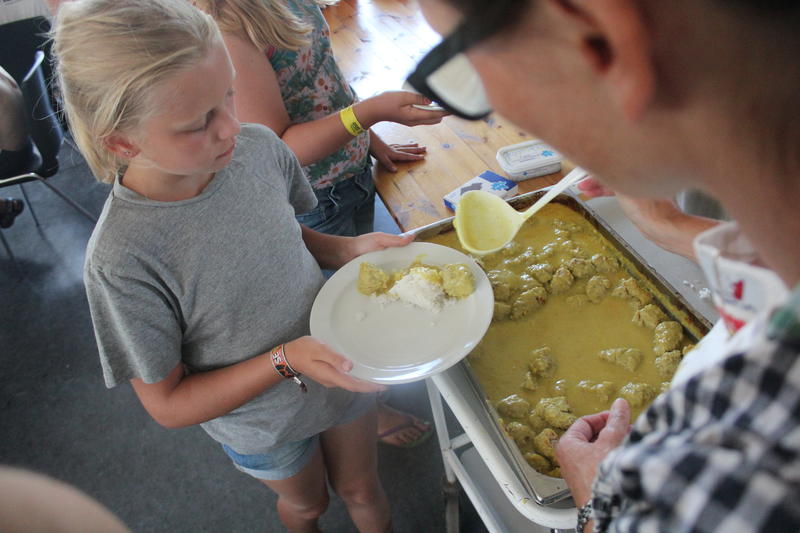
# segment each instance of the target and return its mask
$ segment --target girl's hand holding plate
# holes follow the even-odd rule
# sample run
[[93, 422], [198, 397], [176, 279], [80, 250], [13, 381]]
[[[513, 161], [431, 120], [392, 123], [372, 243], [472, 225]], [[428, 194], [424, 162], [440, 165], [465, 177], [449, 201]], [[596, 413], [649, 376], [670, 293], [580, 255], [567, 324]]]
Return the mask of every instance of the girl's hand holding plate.
[[405, 246], [413, 242], [415, 236], [411, 234], [394, 235], [380, 232], [374, 232], [354, 237], [349, 239], [347, 250], [347, 260], [343, 262], [346, 263], [360, 256], [370, 252], [383, 250], [388, 248]]
[[340, 354], [332, 350], [325, 344], [309, 336], [305, 336], [285, 344], [284, 349], [284, 354], [291, 367], [301, 374], [309, 377], [318, 383], [328, 388], [337, 387], [356, 392], [376, 392], [384, 390], [385, 386], [356, 379], [348, 375], [353, 366], [352, 362]]

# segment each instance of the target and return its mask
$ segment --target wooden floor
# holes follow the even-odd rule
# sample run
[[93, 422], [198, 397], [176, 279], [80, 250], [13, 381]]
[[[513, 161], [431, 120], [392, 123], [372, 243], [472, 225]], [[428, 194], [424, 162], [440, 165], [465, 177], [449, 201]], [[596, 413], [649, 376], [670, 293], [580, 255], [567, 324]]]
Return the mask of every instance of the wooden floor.
[[[443, 204], [441, 197], [487, 169], [504, 175], [495, 157], [498, 148], [532, 138], [503, 117], [492, 115], [488, 119], [472, 122], [448, 116], [439, 125], [410, 128], [392, 123], [380, 123], [374, 129], [388, 142], [405, 142], [411, 140], [428, 146], [428, 156], [425, 162], [400, 165], [397, 175], [378, 169], [377, 191], [402, 230], [412, 229], [453, 215]], [[339, 4], [326, 8], [325, 15], [331, 27], [333, 45], [339, 66], [362, 99], [384, 91], [399, 89], [418, 60], [441, 39], [428, 27], [418, 8], [416, 0], [342, 0]], [[560, 173], [519, 183], [521, 193], [554, 184], [560, 177]]]

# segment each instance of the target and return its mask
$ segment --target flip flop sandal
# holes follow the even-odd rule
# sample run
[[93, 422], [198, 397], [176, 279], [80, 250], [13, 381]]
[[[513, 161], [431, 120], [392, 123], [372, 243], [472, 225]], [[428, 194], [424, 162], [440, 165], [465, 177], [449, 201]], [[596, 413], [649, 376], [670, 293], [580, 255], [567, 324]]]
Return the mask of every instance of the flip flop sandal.
[[[412, 415], [407, 415], [405, 422], [395, 426], [379, 434], [378, 439], [385, 444], [403, 448], [412, 448], [418, 446], [426, 441], [433, 433], [433, 428], [430, 423], [418, 419]], [[410, 428], [416, 428], [420, 433], [417, 438], [405, 443], [400, 442], [396, 443], [383, 440]], [[426, 425], [428, 429], [421, 428]]]

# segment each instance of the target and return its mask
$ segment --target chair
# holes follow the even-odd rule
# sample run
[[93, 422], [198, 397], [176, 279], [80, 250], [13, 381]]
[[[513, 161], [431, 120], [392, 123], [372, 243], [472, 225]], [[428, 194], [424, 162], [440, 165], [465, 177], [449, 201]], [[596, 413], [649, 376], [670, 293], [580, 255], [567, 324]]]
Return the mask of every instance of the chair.
[[[48, 90], [52, 102], [58, 102], [48, 81], [53, 79], [53, 74], [51, 56], [52, 42], [49, 37], [51, 26], [49, 18], [42, 16], [35, 16], [29, 18], [18, 20], [0, 25], [0, 64], [21, 86], [22, 80], [33, 64], [36, 52], [40, 50], [45, 53], [45, 59], [42, 65], [44, 77], [48, 84]], [[60, 114], [58, 117], [66, 131], [70, 129]]]
[[[41, 226], [22, 183], [38, 180], [93, 223], [97, 223], [97, 218], [65, 194], [46, 179], [57, 173], [59, 167], [58, 156], [64, 137], [63, 129], [54, 112], [51, 105], [42, 69], [45, 56], [42, 51], [36, 51], [32, 65], [24, 77], [20, 86], [23, 96], [29, 135], [33, 149], [21, 168], [0, 168], [0, 188], [12, 185], [19, 185], [36, 225]], [[0, 238], [12, 261], [16, 261], [1, 231]]]
[[0, 25], [0, 64], [20, 85], [23, 78], [33, 63], [36, 51], [40, 50], [44, 52], [46, 59], [43, 65], [44, 76], [47, 81], [52, 78], [51, 66], [49, 60], [51, 52], [51, 44], [48, 34], [51, 28], [50, 22], [46, 17], [36, 16], [7, 23]]

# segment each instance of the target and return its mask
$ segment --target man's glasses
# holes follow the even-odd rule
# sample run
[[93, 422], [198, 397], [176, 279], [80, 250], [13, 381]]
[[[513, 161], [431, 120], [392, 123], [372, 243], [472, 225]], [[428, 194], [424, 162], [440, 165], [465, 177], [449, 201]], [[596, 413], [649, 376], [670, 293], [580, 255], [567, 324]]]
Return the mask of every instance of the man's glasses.
[[[466, 50], [489, 35], [491, 31], [470, 29], [469, 34], [465, 29], [466, 24], [462, 23], [440, 43], [426, 54], [418, 64], [415, 70], [408, 76], [407, 81], [416, 91], [442, 106], [447, 111], [464, 119], [477, 120], [487, 116], [492, 110], [479, 75], [465, 55]], [[471, 24], [473, 29], [477, 26]]]

